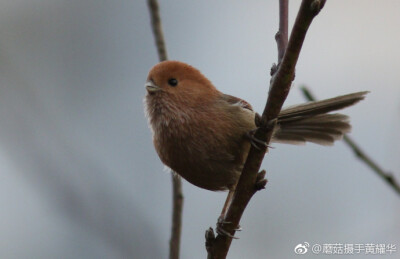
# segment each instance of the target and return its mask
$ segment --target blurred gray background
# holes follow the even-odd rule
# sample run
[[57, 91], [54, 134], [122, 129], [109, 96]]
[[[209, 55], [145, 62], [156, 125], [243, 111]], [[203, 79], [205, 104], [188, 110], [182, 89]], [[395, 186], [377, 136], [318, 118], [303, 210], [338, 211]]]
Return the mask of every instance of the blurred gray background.
[[[171, 178], [155, 154], [143, 109], [144, 85], [148, 70], [158, 61], [150, 26], [146, 2], [134, 0], [0, 0], [0, 258], [168, 258], [171, 210]], [[269, 182], [265, 190], [254, 196], [240, 223], [244, 229], [233, 243], [228, 258], [299, 258], [292, 250], [299, 243], [356, 243], [395, 244], [400, 250], [400, 198], [387, 185], [363, 164], [359, 162], [341, 141], [330, 148], [309, 144], [301, 147], [275, 144], [263, 163]], [[306, 83], [320, 99], [362, 90], [372, 91], [364, 102], [344, 111], [352, 118], [353, 129], [351, 136], [384, 168], [393, 171], [400, 181], [400, 62], [400, 1], [359, 0], [355, 1], [336, 0], [328, 2], [309, 30], [297, 67], [295, 83], [285, 105], [304, 102], [298, 86]], [[222, 91], [249, 101], [257, 111], [261, 112], [265, 104], [271, 64], [278, 58], [274, 38], [278, 25], [278, 1], [165, 1], [160, 2], [169, 57], [189, 63], [198, 68]], [[183, 188], [185, 196], [181, 258], [205, 258], [204, 231], [210, 226], [214, 226], [226, 195], [203, 190], [184, 182]], [[294, 20], [300, 1], [292, 1], [290, 8], [290, 25]], [[398, 258], [399, 252], [379, 258]]]

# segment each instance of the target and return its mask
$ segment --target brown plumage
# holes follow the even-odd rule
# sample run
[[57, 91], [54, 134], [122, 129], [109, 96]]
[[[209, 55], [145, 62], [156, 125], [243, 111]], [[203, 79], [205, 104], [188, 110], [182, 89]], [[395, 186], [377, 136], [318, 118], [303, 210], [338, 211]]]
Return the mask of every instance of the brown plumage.
[[[196, 69], [184, 63], [176, 61], [165, 61], [156, 65], [150, 70], [146, 84], [147, 93], [145, 101], [149, 122], [153, 132], [153, 139], [156, 150], [162, 162], [188, 181], [199, 187], [214, 191], [219, 190], [233, 190], [236, 184], [241, 172], [250, 147], [250, 141], [245, 137], [248, 132], [255, 129], [255, 113], [247, 102], [236, 97], [224, 94], [218, 91], [209, 80]], [[351, 128], [347, 116], [340, 114], [325, 114], [352, 105], [363, 99], [366, 92], [360, 92], [325, 100], [298, 105], [282, 110], [278, 117], [277, 125], [274, 131], [272, 141], [295, 144], [301, 144], [307, 142], [312, 142], [323, 145], [331, 145]]]

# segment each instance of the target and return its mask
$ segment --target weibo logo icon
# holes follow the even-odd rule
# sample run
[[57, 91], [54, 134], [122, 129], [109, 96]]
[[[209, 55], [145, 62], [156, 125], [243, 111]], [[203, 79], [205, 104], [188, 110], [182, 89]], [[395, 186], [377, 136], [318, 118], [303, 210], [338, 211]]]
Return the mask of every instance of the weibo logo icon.
[[301, 244], [301, 243], [297, 245], [294, 249], [294, 252], [297, 254], [306, 254], [308, 250], [309, 245], [310, 246], [308, 242], [304, 242], [304, 244]]

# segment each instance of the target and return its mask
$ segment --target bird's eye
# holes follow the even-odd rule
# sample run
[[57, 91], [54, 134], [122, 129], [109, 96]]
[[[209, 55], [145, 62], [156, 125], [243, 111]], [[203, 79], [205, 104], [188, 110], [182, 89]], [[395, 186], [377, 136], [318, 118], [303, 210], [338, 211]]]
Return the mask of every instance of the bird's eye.
[[168, 81], [168, 84], [171, 86], [177, 86], [178, 82], [178, 80], [174, 78], [170, 78]]

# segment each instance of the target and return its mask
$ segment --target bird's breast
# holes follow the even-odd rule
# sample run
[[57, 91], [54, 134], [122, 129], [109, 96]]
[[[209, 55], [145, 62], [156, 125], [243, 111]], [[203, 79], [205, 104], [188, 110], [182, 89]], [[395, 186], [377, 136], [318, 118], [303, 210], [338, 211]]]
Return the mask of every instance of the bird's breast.
[[243, 134], [244, 130], [237, 126], [237, 117], [226, 114], [225, 111], [216, 109], [212, 106], [208, 105], [196, 107], [177, 107], [170, 103], [166, 103], [161, 100], [157, 102], [147, 102], [148, 108], [148, 115], [151, 127], [153, 131], [153, 139], [156, 150], [163, 163], [175, 171], [184, 178], [193, 184], [206, 189], [213, 190], [218, 190], [229, 189], [235, 184], [243, 164], [243, 160], [247, 154], [248, 147], [244, 148], [244, 141]]

